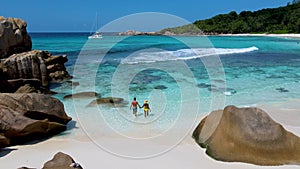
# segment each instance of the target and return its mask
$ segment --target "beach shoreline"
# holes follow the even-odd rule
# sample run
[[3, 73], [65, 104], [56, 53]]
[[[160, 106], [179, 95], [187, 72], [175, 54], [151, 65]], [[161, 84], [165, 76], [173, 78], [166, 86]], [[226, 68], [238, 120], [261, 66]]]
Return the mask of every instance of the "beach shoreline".
[[248, 33], [244, 34], [225, 34], [209, 35], [206, 36], [234, 36], [249, 37], [256, 37], [254, 36], [265, 37], [263, 36], [268, 37], [273, 37], [288, 38], [300, 38], [300, 34], [266, 34], [268, 33], [262, 34], [253, 34]]
[[[220, 168], [225, 169], [257, 169], [263, 167], [246, 163], [234, 162], [229, 163], [227, 162], [217, 161], [209, 157], [205, 152], [193, 139], [191, 135], [192, 131], [177, 145], [169, 151], [149, 158], [144, 158], [140, 159], [136, 158], [129, 158], [118, 156], [100, 147], [87, 137], [81, 137], [85, 134], [80, 123], [76, 123], [76, 128], [69, 130], [70, 134], [56, 136], [44, 141], [33, 144], [22, 145], [7, 147], [5, 151], [13, 150], [4, 155], [2, 154], [0, 160], [0, 164], [1, 168], [17, 168], [22, 166], [42, 168], [43, 164], [52, 158], [54, 154], [60, 151], [72, 155], [73, 158], [85, 168], [99, 168], [100, 166], [106, 168], [117, 168], [122, 167], [136, 169], [141, 167], [144, 168], [168, 168], [179, 169], [188, 167], [192, 169], [195, 169], [200, 167], [216, 169]], [[282, 124], [284, 128], [300, 137], [300, 123], [298, 119], [297, 112], [299, 110], [300, 100], [298, 99], [294, 99], [286, 102], [261, 104], [259, 106], [266, 110], [271, 117], [276, 121]], [[130, 144], [130, 139], [121, 137], [117, 138], [113, 138], [108, 136], [103, 136], [103, 139], [106, 144], [121, 143], [117, 148], [123, 151], [129, 151], [135, 147], [125, 146]], [[164, 142], [150, 142], [144, 148], [148, 150], [166, 146], [171, 138], [167, 138]], [[281, 166], [266, 166], [263, 168], [271, 168], [290, 169], [297, 168], [300, 166], [294, 165], [285, 165]], [[195, 128], [203, 117], [203, 116], [199, 116], [194, 125]], [[289, 106], [288, 112], [285, 105]], [[28, 152], [30, 152], [30, 156], [28, 156]]]

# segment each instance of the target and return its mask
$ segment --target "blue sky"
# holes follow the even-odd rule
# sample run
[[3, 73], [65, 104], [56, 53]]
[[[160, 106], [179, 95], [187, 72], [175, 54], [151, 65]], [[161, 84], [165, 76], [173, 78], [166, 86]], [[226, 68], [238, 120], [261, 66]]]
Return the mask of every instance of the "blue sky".
[[176, 0], [127, 0], [50, 0], [52, 1], [44, 0], [6, 0], [1, 3], [0, 15], [7, 17], [17, 17], [26, 20], [28, 24], [28, 32], [80, 32], [85, 31], [89, 32], [95, 22], [96, 11], [99, 16], [99, 26], [102, 26], [114, 20], [127, 15], [143, 12], [159, 12], [171, 14], [185, 19], [191, 22], [200, 19], [205, 19], [221, 13], [227, 13], [231, 11], [235, 11], [240, 12], [244, 10], [248, 10], [252, 11], [264, 8], [269, 8], [281, 6], [285, 6], [290, 0], [253, 0], [249, 1], [245, 0]]

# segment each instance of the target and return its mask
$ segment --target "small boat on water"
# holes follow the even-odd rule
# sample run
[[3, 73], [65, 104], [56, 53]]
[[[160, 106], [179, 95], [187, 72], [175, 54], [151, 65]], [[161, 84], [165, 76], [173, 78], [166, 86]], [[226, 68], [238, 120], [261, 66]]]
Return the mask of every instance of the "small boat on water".
[[101, 32], [96, 31], [93, 35], [89, 36], [88, 35], [88, 39], [100, 39], [104, 37], [102, 35]]
[[[88, 35], [88, 39], [102, 39], [103, 37], [101, 33], [102, 32], [96, 31], [95, 32], [95, 33], [89, 36]], [[96, 12], [96, 30], [98, 27], [98, 15]]]

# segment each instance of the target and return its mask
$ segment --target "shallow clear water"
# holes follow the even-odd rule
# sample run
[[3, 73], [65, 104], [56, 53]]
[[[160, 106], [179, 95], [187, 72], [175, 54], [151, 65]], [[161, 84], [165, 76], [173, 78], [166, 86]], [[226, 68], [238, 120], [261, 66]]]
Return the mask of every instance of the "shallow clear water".
[[[91, 123], [97, 123], [98, 118], [104, 118], [111, 128], [129, 137], [133, 137], [127, 131], [149, 130], [142, 138], [155, 137], [160, 133], [168, 131], [175, 126], [190, 128], [197, 115], [231, 104], [242, 106], [255, 105], [261, 103], [277, 102], [300, 97], [300, 39], [263, 37], [221, 37], [217, 36], [205, 37], [183, 37], [137, 36], [129, 37], [107, 36], [100, 40], [87, 40], [87, 34], [74, 33], [52, 34], [32, 34], [33, 48], [47, 50], [55, 54], [68, 54], [69, 61], [66, 65], [68, 69], [74, 76], [73, 81], [78, 81], [80, 85], [72, 88], [68, 83], [58, 84], [53, 84], [52, 89], [60, 94], [54, 95], [63, 101], [69, 114], [82, 120], [82, 124]], [[62, 99], [64, 95], [84, 91], [96, 91], [103, 97], [121, 97], [129, 102], [136, 96], [141, 105], [145, 99], [149, 100], [152, 111], [147, 119], [143, 118], [143, 111], [139, 110], [138, 117], [134, 119], [128, 106], [113, 108], [109, 106], [85, 107], [93, 99], [66, 100]], [[98, 127], [86, 125], [88, 130]]]

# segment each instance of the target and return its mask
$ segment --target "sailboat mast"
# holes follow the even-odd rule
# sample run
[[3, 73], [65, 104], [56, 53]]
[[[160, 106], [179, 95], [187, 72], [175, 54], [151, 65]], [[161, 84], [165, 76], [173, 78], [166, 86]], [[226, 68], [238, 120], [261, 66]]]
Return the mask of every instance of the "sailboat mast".
[[98, 29], [98, 12], [96, 12], [96, 33]]
[[98, 12], [96, 12], [96, 31], [95, 31], [93, 35], [92, 33], [92, 35], [87, 38], [89, 39], [101, 39], [102, 37], [101, 33], [98, 31]]

